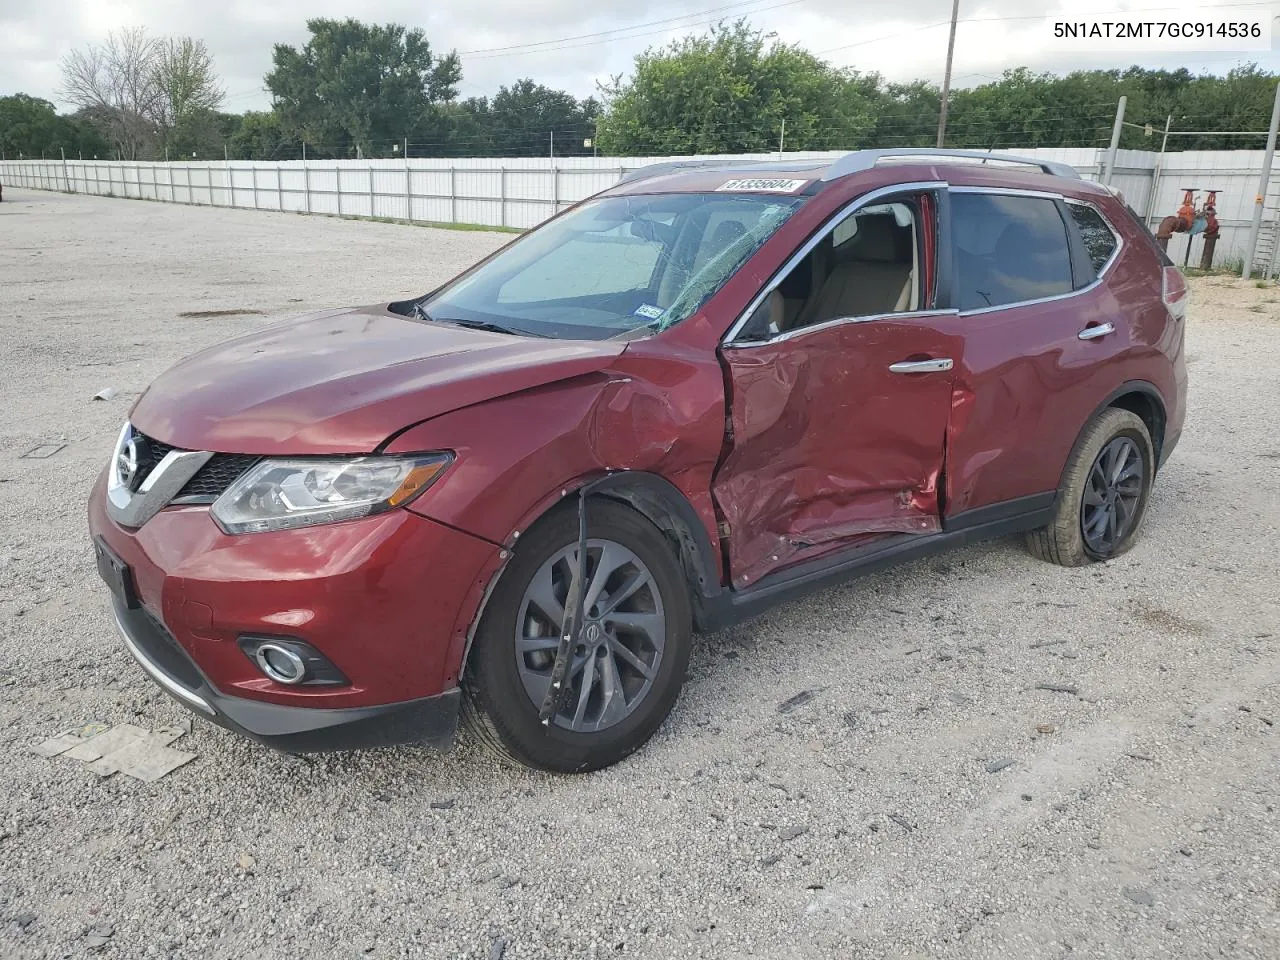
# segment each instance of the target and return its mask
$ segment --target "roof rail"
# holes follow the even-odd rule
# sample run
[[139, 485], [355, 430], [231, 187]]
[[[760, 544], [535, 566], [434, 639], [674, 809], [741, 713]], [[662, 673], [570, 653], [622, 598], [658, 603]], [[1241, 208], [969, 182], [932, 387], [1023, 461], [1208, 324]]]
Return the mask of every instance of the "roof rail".
[[1080, 179], [1080, 174], [1071, 166], [1061, 162], [990, 153], [981, 151], [926, 148], [864, 149], [849, 153], [834, 161], [824, 173], [822, 179], [827, 181], [873, 168], [882, 160], [919, 157], [943, 160], [953, 158], [1033, 166], [1050, 175]]
[[636, 181], [664, 175], [688, 168], [692, 169], [715, 166], [724, 167], [739, 164], [745, 165], [762, 163], [766, 161], [748, 159], [738, 160], [727, 160], [722, 158], [699, 160], [684, 160], [661, 162], [648, 165], [631, 170], [618, 180], [615, 186]]

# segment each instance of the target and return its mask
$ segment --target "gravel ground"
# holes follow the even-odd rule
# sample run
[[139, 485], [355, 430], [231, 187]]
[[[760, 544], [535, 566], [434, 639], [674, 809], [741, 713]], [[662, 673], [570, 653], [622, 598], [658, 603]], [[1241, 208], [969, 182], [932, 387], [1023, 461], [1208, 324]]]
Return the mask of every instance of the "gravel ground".
[[[464, 737], [450, 754], [411, 749], [300, 759], [274, 753], [201, 721], [177, 744], [199, 758], [151, 786], [29, 753], [31, 744], [88, 720], [156, 726], [189, 718], [144, 677], [117, 640], [87, 544], [83, 502], [132, 400], [148, 381], [185, 353], [292, 312], [419, 293], [508, 239], [503, 235], [6, 190], [0, 216], [0, 792], [0, 957], [234, 957], [677, 958], [1277, 957], [1280, 953], [1280, 728], [1280, 568], [1274, 539], [1280, 522], [1280, 384], [1270, 359], [1280, 352], [1280, 288], [1217, 278], [1194, 281], [1189, 336], [1193, 398], [1186, 435], [1157, 486], [1142, 542], [1123, 560], [1075, 571], [1039, 564], [1009, 539], [887, 571], [785, 608], [699, 643], [683, 697], [653, 743], [618, 768], [566, 779], [501, 766]], [[68, 444], [49, 460], [18, 459], [49, 439]], [[90, 399], [107, 385], [121, 392], [108, 403]]]

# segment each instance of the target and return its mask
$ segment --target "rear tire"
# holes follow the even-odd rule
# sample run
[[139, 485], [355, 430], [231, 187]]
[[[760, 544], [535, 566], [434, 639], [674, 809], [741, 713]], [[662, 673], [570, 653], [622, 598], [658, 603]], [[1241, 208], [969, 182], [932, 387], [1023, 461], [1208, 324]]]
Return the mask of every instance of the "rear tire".
[[1155, 470], [1154, 447], [1146, 425], [1135, 413], [1119, 408], [1107, 408], [1087, 426], [1069, 457], [1058, 493], [1053, 522], [1027, 534], [1026, 543], [1031, 553], [1044, 561], [1064, 566], [1080, 566], [1118, 556], [1131, 549], [1146, 512]]
[[[661, 725], [675, 703], [686, 676], [692, 641], [692, 617], [688, 590], [679, 565], [663, 534], [647, 519], [621, 503], [601, 498], [588, 500], [588, 586], [594, 592], [600, 574], [596, 617], [584, 624], [581, 649], [571, 651], [570, 702], [550, 727], [538, 721], [538, 708], [548, 683], [567, 595], [567, 576], [576, 563], [578, 532], [577, 500], [556, 509], [524, 535], [485, 608], [464, 673], [463, 720], [479, 740], [498, 756], [538, 769], [563, 773], [587, 772], [615, 764], [643, 745]], [[580, 695], [584, 681], [590, 684], [586, 698]]]

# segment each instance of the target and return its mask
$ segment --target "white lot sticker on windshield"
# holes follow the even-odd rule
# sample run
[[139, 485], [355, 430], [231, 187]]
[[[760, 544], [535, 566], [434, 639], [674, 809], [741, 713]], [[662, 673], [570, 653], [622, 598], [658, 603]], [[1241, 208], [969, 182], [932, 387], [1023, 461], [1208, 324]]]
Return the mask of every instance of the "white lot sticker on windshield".
[[797, 179], [752, 178], [748, 179], [735, 179], [727, 181], [715, 189], [719, 191], [756, 192], [778, 192], [789, 193], [797, 191], [807, 184], [809, 180]]
[[642, 304], [634, 310], [634, 315], [643, 317], [649, 319], [658, 319], [662, 317], [664, 313], [663, 309], [654, 305], [646, 304]]

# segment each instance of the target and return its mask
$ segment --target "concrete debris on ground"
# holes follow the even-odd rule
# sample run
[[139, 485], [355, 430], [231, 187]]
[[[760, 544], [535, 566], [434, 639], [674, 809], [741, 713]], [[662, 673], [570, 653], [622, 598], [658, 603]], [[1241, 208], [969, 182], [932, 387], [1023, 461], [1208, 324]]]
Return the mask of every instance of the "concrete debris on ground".
[[148, 783], [156, 781], [194, 759], [196, 754], [170, 748], [170, 744], [190, 731], [189, 723], [176, 724], [149, 730], [126, 723], [110, 727], [103, 724], [88, 724], [74, 730], [66, 730], [32, 747], [32, 752], [45, 757], [60, 757], [87, 763], [93, 772], [104, 777], [118, 772]]

